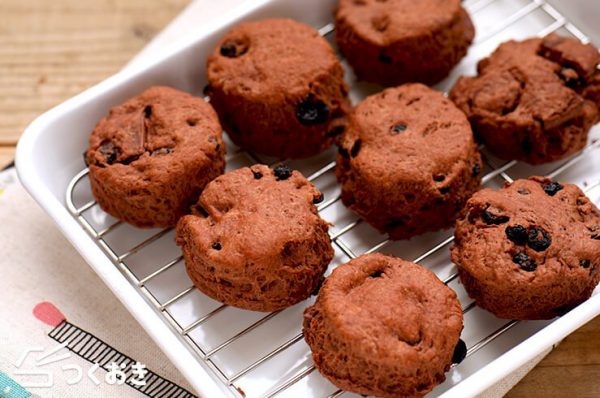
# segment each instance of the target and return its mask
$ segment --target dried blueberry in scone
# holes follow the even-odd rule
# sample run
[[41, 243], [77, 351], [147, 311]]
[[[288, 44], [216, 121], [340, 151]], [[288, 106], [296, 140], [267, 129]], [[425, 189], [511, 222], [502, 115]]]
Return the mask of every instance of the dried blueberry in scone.
[[[453, 262], [458, 266], [460, 278], [470, 296], [483, 308], [502, 318], [513, 319], [550, 319], [586, 300], [600, 281], [600, 241], [594, 238], [595, 231], [600, 231], [600, 211], [577, 186], [540, 177], [532, 177], [514, 182], [497, 191], [486, 189], [479, 191], [467, 202], [465, 215], [456, 222], [455, 243], [451, 250]], [[503, 218], [503, 223], [490, 223], [487, 214], [492, 214], [496, 219]]]

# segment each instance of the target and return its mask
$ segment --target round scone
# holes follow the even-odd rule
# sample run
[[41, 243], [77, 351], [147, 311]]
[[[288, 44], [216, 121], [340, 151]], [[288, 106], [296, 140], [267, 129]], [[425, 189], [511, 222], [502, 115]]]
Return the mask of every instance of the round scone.
[[454, 292], [446, 286], [430, 271], [418, 265], [401, 259], [380, 254], [367, 254], [336, 268], [326, 280], [320, 290], [315, 304], [304, 311], [304, 336], [312, 351], [313, 360], [319, 372], [341, 389], [367, 395], [382, 397], [422, 397], [438, 384], [445, 380], [445, 373], [450, 367], [463, 325], [463, 316], [461, 306]]
[[467, 115], [478, 138], [496, 155], [505, 159], [516, 159], [535, 164], [559, 160], [583, 148], [586, 143], [589, 129], [598, 120], [600, 100], [600, 73], [597, 69], [600, 59], [599, 51], [590, 44], [585, 45], [576, 40], [551, 34], [542, 39], [536, 38], [519, 42], [511, 41], [502, 44], [490, 57], [478, 62], [478, 77], [461, 77], [452, 90], [450, 97]]
[[474, 27], [466, 11], [462, 8], [460, 0], [422, 0], [418, 1], [402, 0], [340, 0], [335, 17], [336, 21], [335, 35], [338, 46], [349, 62], [358, 78], [371, 82], [389, 86], [393, 86], [408, 82], [419, 82], [433, 84], [446, 77], [452, 68], [465, 56], [474, 36]]
[[174, 226], [180, 217], [189, 212], [189, 208], [196, 200], [206, 184], [224, 171], [225, 163], [225, 146], [222, 139], [222, 130], [217, 116], [211, 106], [202, 99], [168, 87], [153, 87], [111, 109], [109, 114], [97, 124], [91, 135], [85, 157], [89, 170], [89, 177], [93, 194], [102, 209], [114, 217], [139, 227], [165, 227]]
[[303, 158], [319, 153], [331, 145], [335, 136], [343, 129], [345, 114], [349, 105], [346, 97], [348, 89], [343, 79], [343, 70], [331, 46], [315, 29], [301, 23], [287, 19], [272, 19], [242, 23], [225, 35], [208, 60], [208, 82], [207, 93], [232, 141], [247, 150], [282, 158]]
[[290, 306], [308, 297], [316, 288], [334, 254], [328, 233], [328, 223], [319, 217], [315, 204], [323, 199], [322, 194], [299, 172], [290, 170], [287, 166], [278, 166], [273, 170], [263, 165], [255, 165], [227, 173], [208, 184], [200, 197], [193, 214], [182, 217], [177, 226], [177, 243], [182, 246], [187, 272], [197, 288], [212, 298], [230, 305], [246, 309], [261, 311], [273, 311]]
[[440, 93], [420, 84], [409, 84], [396, 88], [391, 88], [367, 98], [357, 106], [350, 115], [347, 130], [341, 138], [336, 171], [337, 178], [342, 183], [342, 202], [381, 232], [388, 233], [391, 239], [405, 239], [424, 232], [450, 227], [469, 197], [480, 186], [481, 158], [476, 147], [470, 126], [464, 114]]
[[588, 298], [600, 280], [600, 212], [576, 185], [563, 184], [541, 177], [531, 177], [525, 180], [518, 180], [498, 191], [484, 189], [475, 194], [467, 203], [465, 216], [457, 221], [454, 245], [452, 249], [452, 260], [458, 267], [461, 280], [470, 296], [483, 308], [501, 318], [514, 319], [549, 319], [562, 314]]

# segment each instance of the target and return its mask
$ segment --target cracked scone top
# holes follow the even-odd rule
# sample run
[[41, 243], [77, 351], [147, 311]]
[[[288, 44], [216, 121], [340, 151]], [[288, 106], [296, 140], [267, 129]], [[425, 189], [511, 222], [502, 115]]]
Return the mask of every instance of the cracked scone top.
[[333, 143], [334, 136], [342, 130], [345, 116], [349, 104], [346, 98], [348, 89], [343, 79], [343, 69], [329, 43], [313, 27], [288, 19], [269, 19], [242, 23], [236, 26], [222, 38], [207, 62], [208, 84], [207, 93], [219, 115], [225, 129], [233, 142], [247, 150], [281, 158], [304, 158], [321, 152]]
[[498, 191], [484, 189], [475, 194], [467, 203], [465, 216], [457, 221], [454, 244], [451, 250], [452, 260], [458, 267], [461, 280], [466, 290], [479, 306], [502, 318], [513, 319], [549, 319], [562, 314], [588, 298], [600, 280], [600, 212], [578, 187], [572, 184], [560, 183], [541, 177], [533, 177], [518, 181]]
[[112, 108], [109, 114], [97, 124], [91, 135], [85, 157], [93, 194], [103, 210], [115, 217], [139, 227], [167, 227], [175, 225], [180, 216], [189, 212], [189, 206], [194, 203], [205, 185], [223, 172], [225, 165], [225, 146], [222, 139], [222, 130], [215, 112], [209, 104], [202, 99], [168, 87], [153, 87], [121, 104]]
[[197, 288], [214, 299], [239, 308], [261, 311], [273, 311], [290, 306], [308, 297], [317, 287], [333, 255], [333, 251], [328, 233], [328, 223], [319, 217], [315, 204], [323, 199], [322, 194], [301, 174], [284, 166], [278, 166], [273, 170], [263, 165], [255, 165], [226, 173], [209, 183], [200, 197], [194, 214], [182, 217], [177, 226], [177, 243], [182, 246], [187, 272]]
[[336, 14], [336, 26], [335, 35], [338, 46], [360, 79], [388, 86], [393, 86], [408, 82], [422, 82], [428, 84], [433, 84], [444, 78], [466, 53], [474, 37], [474, 27], [466, 11], [462, 8], [460, 0], [385, 0], [340, 0]]
[[304, 336], [311, 349], [315, 365], [320, 372], [339, 388], [361, 394], [383, 397], [422, 397], [445, 379], [445, 373], [451, 365], [453, 354], [463, 326], [463, 313], [455, 293], [441, 282], [432, 272], [416, 264], [397, 258], [376, 253], [364, 255], [336, 268], [322, 285], [315, 304], [304, 311]]
[[487, 145], [488, 149], [501, 158], [522, 160], [532, 164], [537, 164], [561, 159], [585, 147], [590, 127], [598, 121], [598, 107], [600, 103], [600, 73], [597, 69], [600, 59], [599, 51], [590, 44], [585, 45], [576, 40], [552, 34], [542, 39], [536, 38], [523, 41], [510, 41], [503, 44], [489, 57], [481, 61], [478, 66], [478, 77], [460, 77], [449, 96], [467, 115], [477, 136]]
[[479, 186], [482, 169], [480, 156], [477, 150], [470, 126], [464, 114], [449, 100], [439, 93], [421, 84], [407, 84], [396, 88], [392, 88], [368, 97], [358, 105], [349, 116], [348, 127], [341, 138], [336, 170], [336, 175], [342, 186], [342, 199], [343, 203], [380, 231], [388, 233], [391, 239], [405, 239], [429, 231], [450, 227], [466, 201]]

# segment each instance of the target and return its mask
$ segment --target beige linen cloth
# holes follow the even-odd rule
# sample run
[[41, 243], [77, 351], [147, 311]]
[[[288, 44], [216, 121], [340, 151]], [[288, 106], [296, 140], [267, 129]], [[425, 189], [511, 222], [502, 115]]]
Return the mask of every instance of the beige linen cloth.
[[[0, 173], [0, 290], [3, 300], [0, 310], [0, 370], [18, 382], [23, 380], [14, 375], [15, 363], [27, 348], [38, 346], [48, 349], [58, 344], [46, 336], [51, 328], [32, 316], [32, 310], [39, 302], [50, 301], [62, 311], [70, 322], [92, 333], [118, 350], [143, 363], [150, 369], [167, 379], [191, 391], [191, 387], [110, 291], [61, 234], [50, 219], [28, 195], [17, 180], [14, 170]], [[199, 25], [233, 6], [249, 0], [198, 0], [193, 2], [129, 64], [149, 59], [160, 50], [185, 36]], [[71, 375], [60, 368], [65, 363], [59, 362], [45, 366], [55, 375], [53, 389], [29, 388], [32, 393], [42, 397], [139, 397], [144, 396], [127, 385], [115, 386], [103, 382], [97, 386], [84, 376], [80, 383], [73, 385], [66, 384]], [[501, 397], [541, 360], [544, 354], [502, 381], [481, 396], [490, 398]], [[66, 362], [81, 366], [85, 372], [91, 365], [74, 355]], [[104, 378], [105, 371], [99, 370], [95, 376]], [[0, 398], [9, 397], [0, 390]]]

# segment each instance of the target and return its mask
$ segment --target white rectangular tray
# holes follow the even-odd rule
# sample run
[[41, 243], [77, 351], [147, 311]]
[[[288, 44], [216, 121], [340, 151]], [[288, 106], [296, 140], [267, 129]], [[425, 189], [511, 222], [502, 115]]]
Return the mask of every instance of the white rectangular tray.
[[[263, 0], [243, 3], [209, 25], [198, 27], [198, 33], [145, 67], [125, 70], [42, 115], [29, 126], [18, 145], [17, 170], [24, 186], [56, 222], [64, 234], [187, 378], [202, 397], [354, 396], [337, 390], [314, 370], [309, 351], [301, 336], [301, 312], [314, 298], [278, 313], [266, 314], [241, 310], [221, 305], [198, 292], [187, 277], [171, 230], [140, 230], [118, 222], [100, 210], [91, 195], [82, 156], [95, 123], [113, 106], [153, 85], [169, 85], [200, 96], [205, 83], [205, 59], [219, 38], [233, 25], [241, 20], [271, 17], [291, 17], [314, 26], [331, 40], [334, 0]], [[467, 359], [448, 373], [446, 382], [436, 388], [429, 396], [468, 397], [478, 394], [533, 358], [600, 313], [600, 294], [596, 295], [567, 314], [552, 321], [510, 322], [498, 319], [474, 305], [457, 281], [448, 253], [452, 230], [426, 234], [408, 241], [390, 242], [344, 208], [339, 200], [339, 188], [334, 179], [333, 149], [311, 160], [287, 162], [307, 175], [325, 193], [325, 200], [320, 206], [321, 215], [336, 226], [330, 230], [337, 254], [329, 270], [355, 256], [373, 250], [395, 254], [428, 267], [457, 291], [466, 313], [462, 337], [469, 347]], [[545, 34], [554, 31], [588, 41], [586, 36], [543, 0], [468, 0], [464, 2], [477, 27], [477, 38], [467, 57], [437, 89], [448, 90], [460, 74], [475, 74], [475, 63], [504, 40]], [[535, 167], [517, 162], [500, 161], [483, 150], [486, 162], [484, 186], [499, 187], [506, 181], [530, 175], [548, 175], [580, 185], [596, 203], [600, 203], [600, 141], [600, 128], [592, 130], [588, 147], [581, 153], [561, 162]], [[228, 170], [257, 162], [273, 162], [241, 151], [228, 143]], [[378, 89], [373, 86], [356, 82], [351, 72], [346, 68], [354, 103]]]

